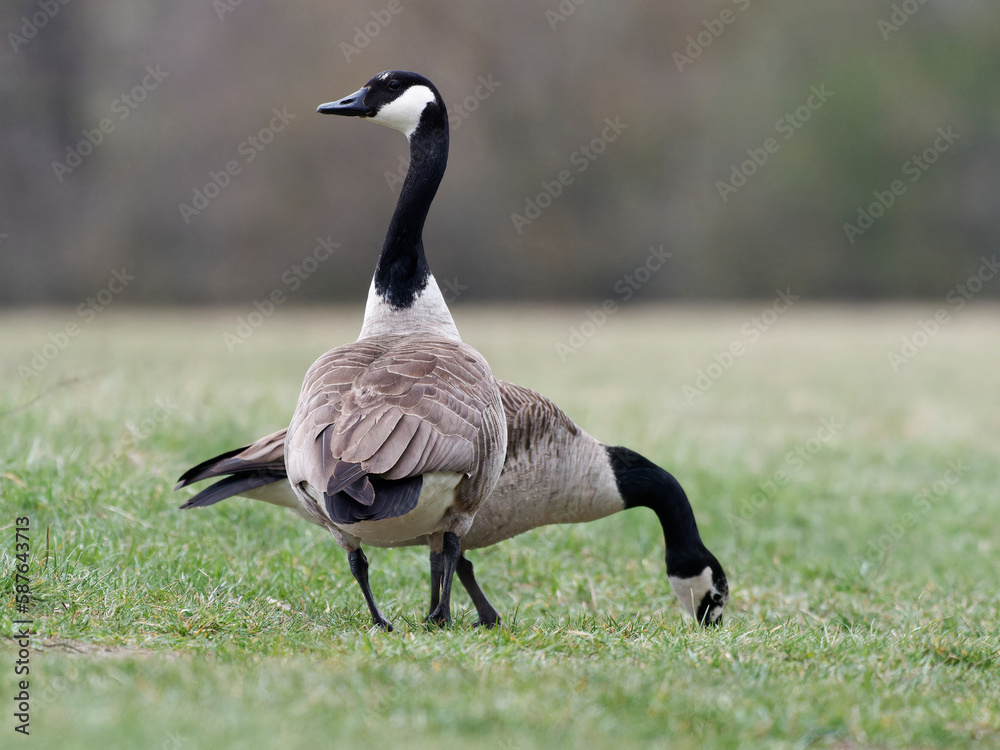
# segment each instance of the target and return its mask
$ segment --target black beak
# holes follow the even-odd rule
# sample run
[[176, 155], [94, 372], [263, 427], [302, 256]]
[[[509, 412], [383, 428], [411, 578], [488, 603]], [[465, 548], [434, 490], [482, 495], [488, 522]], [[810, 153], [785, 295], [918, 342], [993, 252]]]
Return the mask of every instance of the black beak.
[[348, 116], [369, 116], [369, 111], [364, 105], [364, 100], [369, 91], [368, 86], [362, 88], [358, 91], [340, 100], [320, 105], [316, 111], [323, 114], [332, 114]]

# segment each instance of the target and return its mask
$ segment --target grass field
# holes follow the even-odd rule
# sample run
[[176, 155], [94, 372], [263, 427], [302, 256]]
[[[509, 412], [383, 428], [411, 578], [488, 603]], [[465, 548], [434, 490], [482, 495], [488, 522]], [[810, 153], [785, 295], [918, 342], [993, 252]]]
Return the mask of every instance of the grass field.
[[[505, 628], [481, 632], [465, 593], [455, 594], [456, 626], [429, 632], [422, 623], [428, 597], [426, 551], [369, 549], [373, 589], [397, 633], [374, 632], [343, 552], [326, 533], [279, 509], [234, 499], [205, 510], [180, 512], [172, 486], [184, 468], [287, 424], [305, 369], [318, 353], [357, 336], [360, 309], [281, 310], [230, 352], [223, 337], [247, 311], [140, 312], [112, 309], [87, 322], [71, 310], [0, 314], [0, 473], [4, 633], [14, 632], [15, 518], [29, 517], [33, 632], [30, 655], [30, 739], [14, 733], [16, 642], [0, 641], [2, 747], [60, 748], [473, 747], [479, 748], [1000, 747], [1000, 409], [1000, 309], [983, 305], [956, 312], [932, 339], [917, 333], [936, 307], [816, 308], [800, 303], [778, 316], [765, 303], [740, 307], [626, 308], [594, 331], [585, 310], [457, 308], [462, 335], [486, 354], [498, 376], [545, 392], [595, 437], [634, 448], [675, 473], [689, 493], [706, 543], [727, 569], [733, 598], [723, 629], [704, 631], [683, 617], [666, 581], [661, 533], [652, 513], [641, 508], [587, 525], [544, 529], [472, 555], [481, 583], [505, 619]], [[903, 336], [925, 343], [893, 371], [887, 353], [902, 351]], [[570, 328], [593, 334], [572, 349]], [[67, 323], [79, 325], [60, 350]]]

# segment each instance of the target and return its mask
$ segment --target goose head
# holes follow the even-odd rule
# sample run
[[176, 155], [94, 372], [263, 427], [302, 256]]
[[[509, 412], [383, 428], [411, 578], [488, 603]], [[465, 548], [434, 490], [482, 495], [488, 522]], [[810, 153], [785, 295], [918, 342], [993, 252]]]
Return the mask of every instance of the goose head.
[[639, 454], [625, 447], [606, 447], [619, 492], [625, 508], [646, 507], [655, 511], [663, 529], [666, 545], [666, 566], [669, 583], [684, 609], [701, 625], [720, 625], [725, 608], [729, 601], [729, 590], [727, 578], [720, 563], [701, 541], [693, 511], [687, 496], [676, 477]]
[[703, 547], [696, 551], [672, 555], [668, 549], [667, 560], [668, 580], [683, 608], [699, 623], [706, 626], [721, 625], [725, 608], [729, 601], [729, 591], [727, 578], [718, 560], [707, 549]]
[[447, 125], [446, 110], [440, 94], [431, 82], [419, 74], [403, 71], [385, 71], [374, 76], [359, 90], [339, 100], [320, 105], [317, 110], [320, 114], [332, 114], [365, 118], [400, 131], [409, 139], [422, 123], [432, 118]]

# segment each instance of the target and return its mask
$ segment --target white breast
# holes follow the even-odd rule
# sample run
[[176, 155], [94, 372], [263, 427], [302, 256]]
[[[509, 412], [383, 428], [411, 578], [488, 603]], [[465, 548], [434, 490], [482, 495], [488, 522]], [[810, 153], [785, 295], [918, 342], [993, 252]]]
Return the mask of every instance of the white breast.
[[368, 294], [363, 325], [358, 339], [387, 335], [397, 335], [402, 332], [409, 334], [423, 334], [462, 341], [436, 280], [432, 274], [428, 279], [426, 286], [411, 306], [403, 309], [392, 308], [376, 290], [373, 278]]
[[304, 519], [318, 525], [323, 525], [321, 519], [305, 511], [295, 494], [289, 481], [285, 479], [259, 487], [243, 491], [241, 496], [288, 508]]

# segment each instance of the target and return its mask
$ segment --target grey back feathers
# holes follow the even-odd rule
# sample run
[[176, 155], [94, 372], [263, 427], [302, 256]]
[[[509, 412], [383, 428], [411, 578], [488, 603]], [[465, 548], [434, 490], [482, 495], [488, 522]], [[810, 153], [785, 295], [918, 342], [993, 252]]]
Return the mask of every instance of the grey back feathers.
[[[286, 441], [287, 469], [293, 488], [304, 483], [319, 493], [298, 493], [309, 512], [339, 525], [403, 516], [414, 507], [421, 488], [408, 482], [409, 494], [399, 498], [389, 482], [408, 480], [432, 472], [450, 472], [462, 475], [456, 491], [456, 513], [473, 513], [498, 479], [507, 440], [498, 388], [485, 360], [473, 348], [452, 340], [399, 335], [366, 338], [326, 353], [308, 371]], [[375, 493], [370, 477], [382, 479], [381, 493]], [[411, 537], [442, 529], [414, 529]]]

